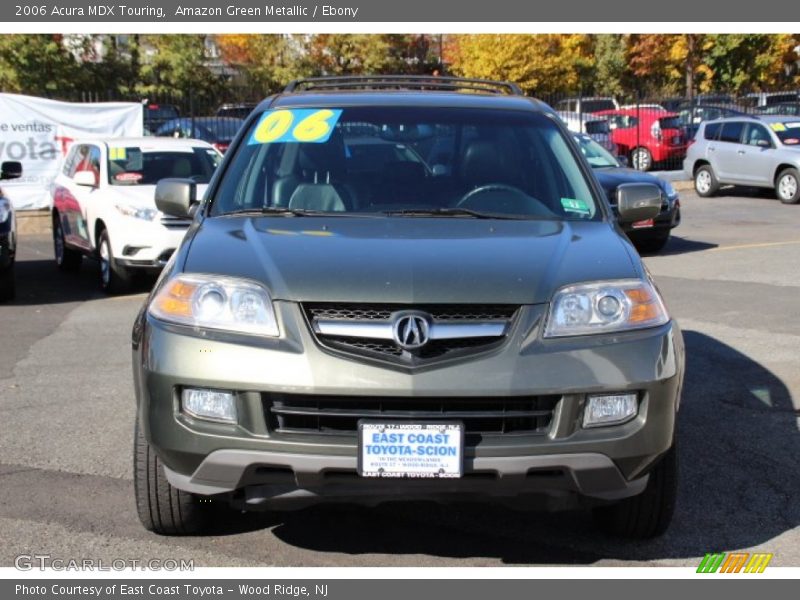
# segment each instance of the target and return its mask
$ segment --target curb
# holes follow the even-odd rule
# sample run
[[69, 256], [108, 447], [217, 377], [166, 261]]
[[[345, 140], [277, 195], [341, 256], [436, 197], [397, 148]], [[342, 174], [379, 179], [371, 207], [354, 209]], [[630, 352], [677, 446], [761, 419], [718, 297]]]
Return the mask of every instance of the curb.
[[50, 234], [52, 230], [50, 211], [46, 209], [36, 210], [16, 211], [17, 231], [18, 235], [31, 235]]

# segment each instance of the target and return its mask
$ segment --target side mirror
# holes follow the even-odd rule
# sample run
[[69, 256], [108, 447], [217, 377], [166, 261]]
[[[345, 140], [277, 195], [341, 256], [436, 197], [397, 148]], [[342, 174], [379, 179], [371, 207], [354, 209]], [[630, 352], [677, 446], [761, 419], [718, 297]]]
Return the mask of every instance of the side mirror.
[[192, 207], [197, 202], [196, 197], [196, 183], [190, 179], [172, 178], [168, 178], [158, 181], [155, 193], [155, 203], [157, 208], [164, 213], [170, 216], [181, 218], [188, 218], [192, 217]]
[[629, 160], [627, 156], [621, 155], [616, 157], [618, 158], [617, 159], [621, 167], [628, 167], [629, 165]]
[[619, 184], [616, 191], [619, 216], [618, 221], [622, 223], [630, 223], [655, 218], [660, 212], [662, 203], [661, 190], [657, 185], [644, 183]]
[[76, 185], [91, 187], [98, 187], [98, 179], [96, 174], [92, 171], [86, 170], [78, 171], [73, 175], [73, 180]]
[[770, 148], [773, 146], [772, 145], [768, 140], [760, 139], [757, 141], [757, 145], [762, 148]]
[[0, 179], [5, 180], [18, 178], [22, 176], [22, 163], [15, 161], [4, 161], [0, 167]]

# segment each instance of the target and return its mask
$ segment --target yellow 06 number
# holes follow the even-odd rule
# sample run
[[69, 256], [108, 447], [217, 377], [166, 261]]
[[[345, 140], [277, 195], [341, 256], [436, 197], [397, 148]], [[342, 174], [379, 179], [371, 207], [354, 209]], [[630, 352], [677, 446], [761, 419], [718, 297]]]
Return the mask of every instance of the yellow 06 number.
[[288, 110], [278, 110], [270, 114], [261, 121], [253, 134], [253, 138], [260, 143], [270, 143], [284, 136], [290, 128], [294, 120], [293, 114]]
[[325, 137], [331, 131], [331, 125], [328, 120], [336, 114], [332, 110], [325, 109], [316, 112], [303, 119], [293, 130], [293, 137], [300, 142], [310, 142], [319, 140]]

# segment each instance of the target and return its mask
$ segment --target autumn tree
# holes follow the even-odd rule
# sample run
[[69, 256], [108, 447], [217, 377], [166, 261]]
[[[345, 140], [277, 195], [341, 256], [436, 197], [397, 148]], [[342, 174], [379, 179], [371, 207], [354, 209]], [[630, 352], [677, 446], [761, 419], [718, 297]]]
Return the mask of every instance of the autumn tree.
[[225, 64], [236, 70], [243, 85], [254, 87], [265, 95], [280, 89], [291, 80], [308, 75], [309, 70], [303, 59], [304, 36], [294, 36], [274, 34], [264, 35], [231, 34], [216, 36], [216, 41]]
[[537, 35], [517, 34], [471, 34], [457, 36], [452, 45], [453, 51], [451, 68], [454, 73], [468, 77], [506, 80], [517, 83], [527, 93], [543, 96], [574, 91], [586, 83], [585, 75], [589, 74], [595, 62], [590, 51], [590, 37], [582, 35], [541, 34]]

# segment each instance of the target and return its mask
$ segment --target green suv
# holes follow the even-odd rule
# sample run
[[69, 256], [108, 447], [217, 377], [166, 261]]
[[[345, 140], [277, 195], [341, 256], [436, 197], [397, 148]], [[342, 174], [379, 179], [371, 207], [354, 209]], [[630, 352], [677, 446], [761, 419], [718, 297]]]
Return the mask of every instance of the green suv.
[[[549, 106], [523, 95], [511, 84], [479, 80], [398, 76], [312, 79], [295, 82], [258, 106], [237, 135], [202, 200], [192, 180], [160, 180], [155, 200], [162, 213], [194, 221], [136, 320], [133, 332], [133, 365], [136, 391], [135, 484], [139, 515], [145, 527], [161, 534], [199, 534], [208, 521], [209, 499], [241, 510], [288, 509], [329, 501], [375, 504], [388, 500], [492, 500], [530, 508], [592, 508], [600, 526], [619, 535], [648, 538], [664, 532], [672, 516], [676, 492], [675, 428], [684, 368], [683, 339], [643, 264], [617, 222], [573, 138]], [[655, 218], [662, 206], [659, 187], [635, 182], [617, 187], [619, 223]]]

